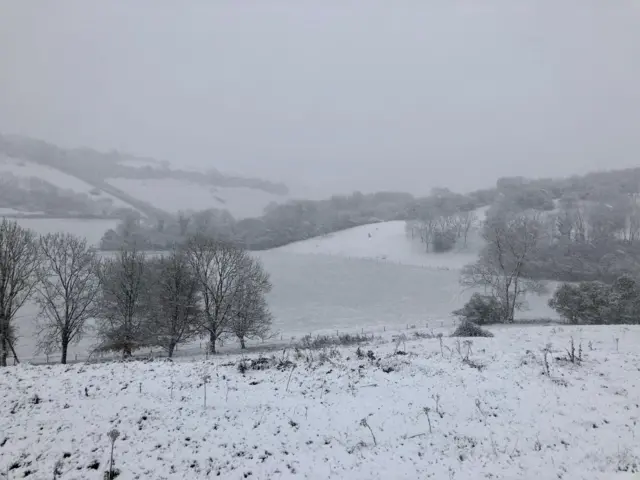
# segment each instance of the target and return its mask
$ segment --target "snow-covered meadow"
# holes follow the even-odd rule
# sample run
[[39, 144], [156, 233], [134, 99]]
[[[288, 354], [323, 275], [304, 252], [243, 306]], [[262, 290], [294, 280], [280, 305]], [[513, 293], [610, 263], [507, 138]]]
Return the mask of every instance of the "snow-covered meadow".
[[52, 167], [27, 160], [13, 158], [2, 155], [0, 157], [0, 175], [5, 174], [14, 176], [21, 180], [25, 180], [31, 178], [38, 178], [62, 190], [69, 190], [75, 193], [83, 193], [90, 196], [94, 199], [100, 199], [109, 201], [115, 207], [126, 207], [131, 208], [130, 205], [114, 196], [107, 193], [96, 188], [90, 184], [74, 176]]
[[184, 180], [169, 178], [145, 179], [110, 178], [106, 181], [113, 186], [131, 195], [168, 212], [176, 213], [181, 210], [203, 210], [209, 208], [227, 209], [236, 219], [262, 216], [265, 207], [272, 202], [281, 203], [287, 200], [287, 197], [275, 195], [256, 189], [242, 187], [230, 188], [210, 186]]
[[436, 268], [447, 270], [458, 270], [466, 265], [475, 261], [481, 247], [479, 237], [475, 232], [471, 234], [468, 248], [460, 248], [451, 252], [441, 253], [425, 252], [425, 247], [418, 240], [412, 241], [406, 237], [404, 221], [390, 221], [365, 225], [334, 233], [297, 242], [281, 247], [275, 250], [289, 253], [330, 255], [339, 257], [372, 259], [389, 263]]
[[[640, 412], [640, 329], [636, 327], [557, 327], [494, 327], [494, 338], [475, 338], [470, 345], [447, 336], [451, 329], [404, 331], [406, 341], [395, 341], [391, 331], [361, 347], [359, 358], [356, 345], [312, 351], [290, 348], [265, 354], [265, 360], [257, 360], [260, 353], [226, 355], [179, 362], [157, 361], [59, 366], [22, 366], [0, 370], [0, 478], [67, 479], [101, 479], [109, 467], [110, 443], [106, 433], [115, 427], [119, 432], [114, 457], [119, 479], [250, 478], [369, 479], [601, 479], [631, 478], [640, 467], [638, 419]], [[572, 336], [577, 349], [582, 348], [582, 361], [575, 364], [565, 360]], [[549, 376], [545, 375], [543, 349], [550, 343]], [[418, 338], [417, 334], [445, 333], [441, 345], [438, 338]], [[240, 362], [248, 366], [244, 375], [239, 372]]]

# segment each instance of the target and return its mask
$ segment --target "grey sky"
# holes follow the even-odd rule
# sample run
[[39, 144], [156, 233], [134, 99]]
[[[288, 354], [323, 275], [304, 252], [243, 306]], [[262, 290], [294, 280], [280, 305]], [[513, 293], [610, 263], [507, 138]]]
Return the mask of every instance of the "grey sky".
[[298, 184], [313, 185], [325, 192], [389, 189], [426, 193], [433, 185], [465, 190], [491, 185], [501, 175], [552, 176], [640, 164], [640, 9], [634, 0], [410, 1], [260, 1], [186, 0], [36, 1], [0, 0], [0, 131], [22, 133], [70, 146], [83, 145], [153, 156], [186, 165], [210, 165], [220, 169]]

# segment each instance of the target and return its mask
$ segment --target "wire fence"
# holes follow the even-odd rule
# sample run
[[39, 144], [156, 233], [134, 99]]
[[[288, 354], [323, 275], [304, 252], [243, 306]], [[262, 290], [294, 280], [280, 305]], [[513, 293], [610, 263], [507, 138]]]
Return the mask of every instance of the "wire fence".
[[[302, 331], [287, 333], [277, 333], [265, 339], [256, 341], [247, 341], [246, 349], [241, 349], [239, 344], [230, 339], [225, 339], [216, 346], [216, 354], [210, 354], [209, 349], [209, 342], [204, 339], [187, 344], [177, 346], [172, 356], [177, 360], [203, 357], [207, 359], [217, 354], [221, 355], [276, 350], [300, 345], [301, 341], [306, 337], [312, 340], [324, 337], [333, 340], [338, 344], [341, 339], [347, 336], [358, 336], [376, 338], [387, 334], [393, 336], [408, 330], [418, 331], [448, 328], [457, 324], [455, 319], [426, 322], [422, 324], [410, 323], [403, 325], [376, 325], [365, 327], [333, 330], [325, 329], [306, 333]], [[123, 360], [122, 354], [115, 352], [100, 352], [87, 350], [80, 352], [72, 352], [67, 355], [67, 364], [82, 363], [105, 363]], [[53, 352], [49, 354], [44, 354], [27, 357], [22, 356], [18, 358], [20, 364], [41, 365], [51, 365], [60, 364], [61, 356], [60, 352]], [[167, 357], [167, 352], [163, 349], [158, 347], [139, 349], [132, 355], [132, 359], [158, 359]], [[8, 360], [8, 365], [16, 365], [15, 359], [11, 356]]]

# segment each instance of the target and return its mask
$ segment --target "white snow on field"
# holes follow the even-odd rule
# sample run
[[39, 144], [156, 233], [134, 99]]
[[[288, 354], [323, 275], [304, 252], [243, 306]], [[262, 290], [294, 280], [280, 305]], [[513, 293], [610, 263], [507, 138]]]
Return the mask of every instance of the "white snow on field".
[[118, 164], [129, 167], [136, 168], [143, 168], [147, 167], [155, 169], [163, 169], [164, 165], [160, 162], [153, 160], [149, 160], [133, 158], [129, 158], [131, 159], [123, 160], [119, 161]]
[[7, 208], [3, 207], [1, 208], [0, 209], [0, 216], [7, 215], [13, 216], [16, 215], [26, 215], [24, 216], [33, 215], [41, 215], [45, 213], [43, 212], [24, 211], [11, 208]]
[[102, 237], [107, 230], [114, 229], [118, 225], [118, 220], [112, 219], [90, 219], [48, 218], [23, 218], [12, 218], [21, 226], [32, 230], [40, 235], [59, 232], [71, 234], [87, 238], [88, 243], [93, 246], [98, 246]]
[[128, 204], [117, 198], [100, 190], [96, 190], [93, 186], [73, 176], [51, 167], [24, 160], [12, 158], [4, 156], [0, 156], [0, 176], [7, 172], [17, 177], [26, 179], [32, 177], [38, 178], [51, 184], [63, 190], [70, 190], [76, 193], [84, 193], [95, 199], [110, 200], [115, 207], [130, 207]]
[[133, 196], [168, 212], [177, 212], [181, 210], [204, 210], [209, 208], [226, 209], [237, 219], [261, 216], [265, 207], [272, 202], [284, 202], [286, 197], [274, 195], [261, 190], [242, 187], [232, 188], [208, 186], [188, 181], [167, 178], [157, 179], [143, 179], [111, 178], [106, 182]]
[[[106, 433], [115, 428], [120, 434], [114, 445], [114, 467], [120, 471], [119, 479], [348, 479], [553, 479], [630, 479], [640, 468], [639, 418], [640, 414], [640, 328], [596, 327], [572, 328], [530, 327], [495, 329], [495, 337], [475, 339], [457, 348], [455, 339], [414, 339], [396, 345], [389, 336], [360, 347], [364, 358], [358, 358], [355, 345], [326, 351], [288, 350], [254, 363], [265, 369], [253, 370], [250, 363], [258, 356], [223, 355], [212, 359], [173, 363], [162, 361], [36, 367], [25, 365], [0, 371], [0, 472], [14, 478], [102, 479], [109, 466], [110, 442]], [[582, 349], [583, 361], [577, 365], [564, 360], [571, 336]], [[551, 343], [550, 376], [545, 375], [542, 348]], [[238, 364], [244, 360], [249, 367], [244, 376], [238, 372]]]
[[444, 253], [425, 252], [425, 246], [418, 242], [409, 240], [405, 233], [405, 221], [390, 221], [356, 227], [346, 230], [290, 244], [277, 249], [284, 252], [302, 254], [318, 254], [333, 255], [351, 258], [366, 258], [400, 264], [426, 266], [447, 269], [459, 269], [477, 259], [478, 247], [470, 244], [470, 249]]

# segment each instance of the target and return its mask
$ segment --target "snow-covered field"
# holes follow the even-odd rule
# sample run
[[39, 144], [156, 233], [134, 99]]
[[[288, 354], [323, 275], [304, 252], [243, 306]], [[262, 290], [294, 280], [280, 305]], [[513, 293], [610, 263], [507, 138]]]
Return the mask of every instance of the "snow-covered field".
[[162, 210], [175, 213], [181, 210], [203, 210], [209, 208], [227, 209], [236, 219], [261, 216], [265, 207], [272, 202], [282, 203], [286, 198], [255, 189], [242, 187], [236, 188], [214, 187], [181, 180], [167, 178], [157, 179], [141, 179], [111, 178], [106, 181], [117, 188]]
[[[106, 433], [115, 428], [120, 434], [114, 449], [115, 467], [121, 472], [117, 479], [294, 479], [556, 479], [626, 479], [640, 468], [639, 418], [640, 412], [640, 329], [636, 327], [514, 327], [493, 329], [495, 338], [475, 339], [468, 345], [445, 336], [442, 348], [437, 338], [417, 339], [412, 332], [406, 342], [394, 343], [390, 333], [362, 347], [363, 359], [356, 356], [356, 345], [321, 351], [287, 349], [256, 363], [266, 369], [253, 371], [250, 364], [259, 354], [232, 355], [174, 363], [162, 361], [8, 368], [0, 370], [0, 477], [72, 480], [102, 479], [109, 466], [110, 442]], [[582, 350], [582, 362], [576, 365], [564, 359], [571, 337]], [[553, 347], [549, 368], [551, 376], [546, 377], [542, 350], [548, 343]], [[237, 369], [243, 358], [250, 367], [243, 376]], [[211, 378], [205, 388], [203, 378]]]
[[301, 254], [325, 254], [350, 258], [366, 258], [398, 264], [424, 266], [446, 269], [459, 269], [475, 260], [479, 249], [477, 243], [477, 239], [473, 238], [469, 248], [447, 253], [425, 253], [425, 246], [416, 241], [410, 241], [405, 234], [405, 221], [390, 221], [356, 227], [343, 231], [290, 244], [279, 248], [282, 252]]
[[0, 156], [0, 176], [4, 174], [11, 174], [21, 179], [27, 179], [31, 177], [37, 178], [47, 182], [63, 190], [70, 190], [76, 193], [84, 193], [97, 200], [101, 199], [110, 201], [114, 207], [125, 207], [132, 208], [128, 204], [117, 198], [100, 190], [96, 190], [93, 186], [73, 176], [51, 167], [26, 160], [12, 158], [4, 156]]
[[91, 245], [98, 246], [102, 237], [107, 230], [116, 228], [119, 220], [109, 219], [70, 219], [66, 218], [62, 219], [54, 218], [14, 218], [23, 228], [28, 228], [40, 235], [59, 232], [70, 233], [81, 237], [85, 237]]

